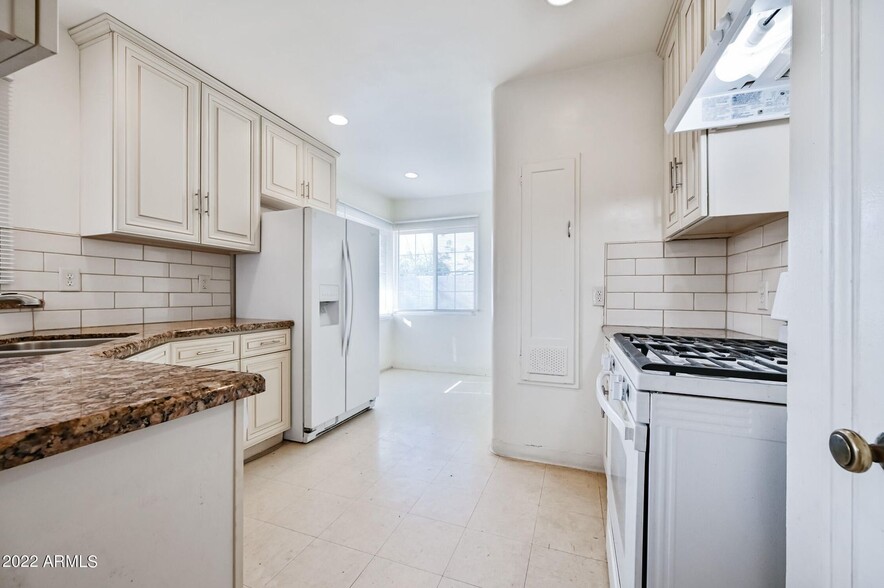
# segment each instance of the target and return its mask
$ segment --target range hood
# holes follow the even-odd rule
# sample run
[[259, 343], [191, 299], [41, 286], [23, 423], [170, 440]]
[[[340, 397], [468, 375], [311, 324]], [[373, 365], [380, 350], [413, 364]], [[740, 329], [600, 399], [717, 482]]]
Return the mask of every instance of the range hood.
[[58, 52], [58, 31], [57, 0], [0, 0], [0, 77], [6, 76]]
[[712, 34], [693, 72], [665, 122], [665, 128], [668, 133], [723, 127], [786, 118], [790, 115], [790, 79], [792, 32], [792, 0], [734, 0]]

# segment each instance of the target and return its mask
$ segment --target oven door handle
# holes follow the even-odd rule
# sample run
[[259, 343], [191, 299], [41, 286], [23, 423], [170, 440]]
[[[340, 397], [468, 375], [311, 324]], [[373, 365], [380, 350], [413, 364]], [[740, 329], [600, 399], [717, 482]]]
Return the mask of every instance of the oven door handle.
[[611, 423], [620, 433], [625, 440], [633, 440], [635, 435], [635, 427], [631, 423], [627, 423], [610, 402], [609, 397], [605, 390], [604, 382], [612, 373], [604, 370], [598, 375], [596, 383], [596, 397], [603, 412], [608, 418]]

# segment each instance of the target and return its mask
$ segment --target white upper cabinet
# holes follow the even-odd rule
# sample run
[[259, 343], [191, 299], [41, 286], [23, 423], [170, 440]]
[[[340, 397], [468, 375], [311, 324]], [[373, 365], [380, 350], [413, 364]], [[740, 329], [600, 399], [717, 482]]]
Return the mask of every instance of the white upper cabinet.
[[259, 174], [260, 136], [260, 116], [239, 102], [204, 84], [202, 107], [202, 177], [203, 217], [202, 244], [241, 250], [259, 250], [258, 231], [260, 216]]
[[305, 164], [305, 171], [306, 205], [312, 207], [334, 212], [336, 205], [336, 159], [323, 151], [310, 145], [306, 147]]
[[304, 205], [305, 182], [303, 175], [304, 141], [292, 133], [267, 119], [262, 119], [262, 167], [261, 188], [262, 202], [276, 208], [286, 208]]
[[176, 242], [229, 251], [258, 251], [261, 201], [271, 207], [314, 206], [334, 213], [337, 153], [178, 56], [105, 13], [70, 30], [71, 36], [80, 48], [81, 175], [80, 184], [81, 233], [85, 236], [107, 237], [142, 242]]

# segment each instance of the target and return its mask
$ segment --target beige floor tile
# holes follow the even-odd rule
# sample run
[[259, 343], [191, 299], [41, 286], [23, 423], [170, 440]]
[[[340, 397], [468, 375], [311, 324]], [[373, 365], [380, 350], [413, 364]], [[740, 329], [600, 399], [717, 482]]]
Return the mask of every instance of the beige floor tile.
[[340, 467], [322, 480], [315, 484], [315, 489], [353, 499], [357, 499], [367, 492], [379, 479], [380, 473], [368, 467], [353, 465], [340, 466]]
[[260, 458], [245, 464], [244, 469], [245, 476], [256, 475], [269, 478], [273, 478], [278, 475], [284, 470], [305, 459], [306, 458], [292, 451], [286, 450], [281, 447], [273, 452]]
[[523, 542], [530, 543], [533, 538], [538, 509], [538, 505], [531, 500], [502, 496], [495, 494], [484, 494], [477, 505], [467, 526], [470, 530], [492, 533]]
[[360, 500], [377, 506], [407, 513], [421, 497], [429, 485], [428, 482], [413, 478], [381, 474], [381, 478], [362, 496]]
[[475, 588], [474, 585], [443, 577], [437, 588]]
[[533, 543], [545, 547], [604, 561], [606, 557], [604, 526], [603, 519], [582, 514], [555, 509], [541, 508], [538, 514]]
[[481, 465], [489, 465], [494, 466], [500, 458], [490, 450], [490, 444], [488, 440], [483, 440], [475, 441], [469, 440], [464, 442], [454, 455], [452, 456], [451, 461], [463, 463], [471, 463]]
[[435, 483], [442, 483], [462, 488], [483, 490], [494, 469], [494, 465], [486, 465], [466, 463], [451, 461], [444, 466], [434, 480]]
[[268, 522], [312, 536], [317, 537], [355, 502], [353, 500], [316, 490], [305, 490], [303, 495], [271, 516], [267, 517]]
[[262, 520], [266, 520], [285, 507], [301, 498], [306, 491], [305, 489], [289, 484], [270, 479], [255, 476], [246, 478], [244, 486], [243, 511], [245, 516]]
[[411, 510], [412, 514], [461, 526], [466, 526], [481, 495], [481, 490], [471, 490], [442, 485], [431, 484]]
[[443, 573], [464, 531], [463, 527], [412, 515], [407, 515], [383, 546], [378, 553], [379, 556], [410, 566], [438, 574]]
[[544, 478], [541, 502], [541, 507], [571, 511], [597, 517], [602, 517], [601, 501], [597, 475], [593, 473], [572, 469], [548, 466]]
[[608, 588], [608, 571], [606, 562], [582, 557], [534, 545], [531, 550], [531, 556], [528, 568], [526, 588], [561, 588], [565, 587], [582, 588]]
[[438, 459], [426, 457], [412, 451], [409, 455], [399, 461], [385, 472], [387, 474], [404, 477], [409, 477], [429, 482], [433, 481], [442, 469], [449, 462], [445, 459]]
[[277, 575], [267, 584], [267, 588], [347, 588], [353, 584], [372, 559], [371, 555], [352, 549], [316, 539], [297, 556]]
[[244, 564], [243, 570], [244, 582], [250, 587], [261, 588], [301, 552], [313, 539], [312, 537], [251, 518], [244, 518], [243, 542]]
[[314, 487], [342, 467], [339, 463], [323, 459], [321, 454], [313, 454], [308, 458], [299, 461], [279, 472], [273, 479], [309, 489]]
[[436, 588], [442, 576], [440, 576], [384, 559], [375, 557], [353, 585], [353, 588]]
[[445, 576], [484, 588], [499, 588], [520, 587], [524, 585], [530, 550], [530, 544], [501, 537], [488, 533], [482, 533], [466, 530], [445, 572]]
[[375, 554], [399, 525], [404, 515], [394, 511], [361, 503], [356, 503], [344, 513], [321, 534], [321, 539], [368, 553]]

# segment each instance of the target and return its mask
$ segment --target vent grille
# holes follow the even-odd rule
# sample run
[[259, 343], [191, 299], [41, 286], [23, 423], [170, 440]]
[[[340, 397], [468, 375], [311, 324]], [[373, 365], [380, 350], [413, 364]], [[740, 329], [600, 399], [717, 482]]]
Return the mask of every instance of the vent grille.
[[529, 362], [528, 368], [528, 372], [534, 374], [554, 376], [566, 376], [568, 364], [568, 347], [548, 347], [535, 347], [530, 349], [528, 358]]

